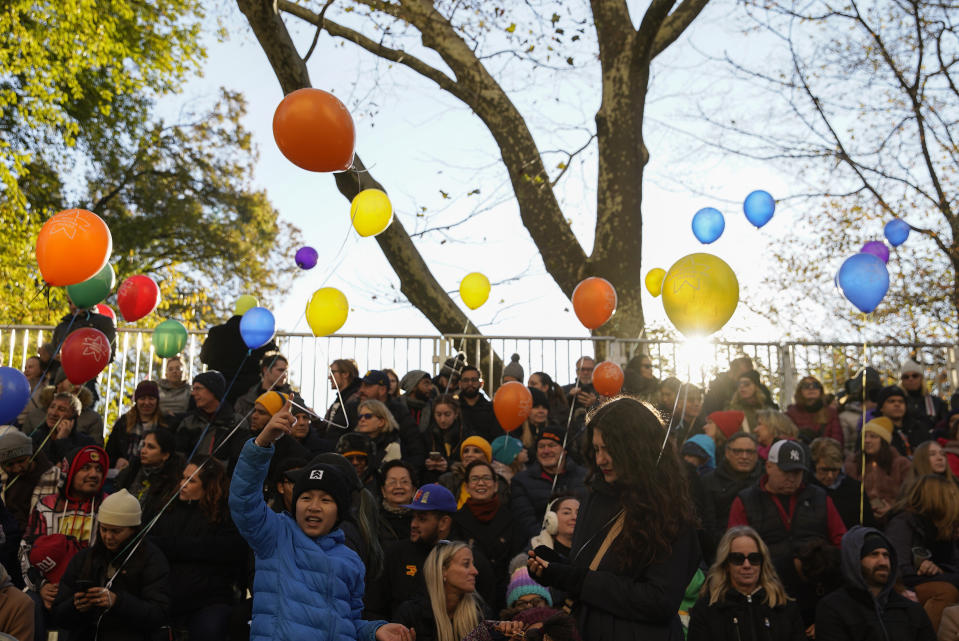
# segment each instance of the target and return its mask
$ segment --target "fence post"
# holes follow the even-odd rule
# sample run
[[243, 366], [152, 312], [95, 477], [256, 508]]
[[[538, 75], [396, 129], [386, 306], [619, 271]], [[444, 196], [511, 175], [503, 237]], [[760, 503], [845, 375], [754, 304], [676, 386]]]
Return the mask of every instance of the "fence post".
[[781, 383], [779, 404], [781, 408], [787, 407], [794, 393], [796, 384], [796, 374], [792, 350], [793, 346], [792, 343], [783, 343], [778, 346], [781, 368]]

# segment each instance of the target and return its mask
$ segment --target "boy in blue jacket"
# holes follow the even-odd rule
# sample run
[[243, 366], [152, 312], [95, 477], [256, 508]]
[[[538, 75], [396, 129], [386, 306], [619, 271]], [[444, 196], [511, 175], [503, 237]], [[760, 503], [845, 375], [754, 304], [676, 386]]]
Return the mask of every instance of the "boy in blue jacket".
[[235, 524], [256, 555], [251, 641], [298, 641], [305, 639], [320, 641], [414, 641], [416, 634], [402, 625], [365, 621], [359, 617], [363, 608], [364, 567], [359, 557], [344, 544], [344, 533], [337, 527], [343, 515], [349, 514], [350, 494], [346, 481], [334, 467], [321, 464], [303, 470], [294, 485], [292, 496], [293, 515], [273, 512], [265, 503], [262, 489], [274, 451], [274, 441], [291, 433], [295, 419], [290, 412], [291, 405], [289, 400], [256, 437], [245, 444], [236, 465], [230, 491], [229, 505]]

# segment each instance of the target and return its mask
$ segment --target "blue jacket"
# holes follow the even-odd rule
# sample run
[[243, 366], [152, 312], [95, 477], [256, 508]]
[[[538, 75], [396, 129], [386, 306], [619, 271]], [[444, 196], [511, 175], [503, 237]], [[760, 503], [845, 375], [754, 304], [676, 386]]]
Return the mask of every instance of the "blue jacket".
[[335, 529], [325, 536], [314, 539], [307, 536], [288, 513], [277, 514], [266, 506], [262, 490], [274, 449], [258, 447], [251, 438], [243, 447], [235, 469], [231, 485], [229, 503], [234, 523], [256, 554], [251, 641], [271, 640], [294, 641], [309, 639], [316, 641], [374, 641], [376, 629], [385, 623], [362, 620], [364, 585], [364, 567], [359, 557], [343, 544], [345, 537], [341, 530]]

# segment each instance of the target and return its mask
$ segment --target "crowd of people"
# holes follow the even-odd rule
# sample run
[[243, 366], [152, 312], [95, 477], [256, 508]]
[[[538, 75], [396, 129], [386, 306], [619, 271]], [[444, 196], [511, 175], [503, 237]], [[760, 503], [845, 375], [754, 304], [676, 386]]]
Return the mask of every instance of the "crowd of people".
[[622, 396], [604, 398], [592, 387], [593, 358], [579, 358], [571, 383], [561, 387], [550, 372], [525, 373], [517, 356], [503, 368], [501, 380], [527, 382], [533, 402], [527, 421], [508, 434], [499, 426], [480, 371], [461, 357], [450, 358], [435, 376], [419, 369], [399, 374], [386, 367], [361, 373], [349, 357], [328, 364], [334, 403], [315, 410], [287, 381], [288, 360], [270, 345], [251, 356], [226, 325], [210, 333], [201, 356], [209, 368], [186, 382], [180, 358], [167, 359], [163, 379], [138, 382], [131, 407], [107, 431], [95, 410], [96, 384], [75, 386], [57, 369], [52, 345], [27, 361], [26, 375], [36, 390], [15, 425], [0, 427], [0, 562], [0, 633], [25, 641], [59, 633], [61, 639], [376, 639], [380, 641], [488, 639], [639, 640], [959, 639], [959, 409], [928, 392], [921, 365], [907, 360], [892, 386], [870, 368], [831, 395], [813, 375], [802, 378], [788, 407], [782, 412], [748, 357], [739, 357], [704, 390], [672, 378], [656, 380], [650, 357], [640, 354], [627, 364]]

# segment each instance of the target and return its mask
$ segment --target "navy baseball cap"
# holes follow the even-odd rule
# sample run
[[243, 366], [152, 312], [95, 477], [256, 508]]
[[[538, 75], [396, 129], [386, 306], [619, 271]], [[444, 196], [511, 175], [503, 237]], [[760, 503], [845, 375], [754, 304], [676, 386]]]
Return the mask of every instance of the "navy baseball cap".
[[453, 513], [457, 512], [457, 503], [452, 493], [446, 488], [438, 484], [427, 484], [419, 487], [410, 504], [401, 506], [410, 509], [420, 511], [435, 511]]
[[378, 370], [369, 370], [364, 376], [361, 381], [362, 384], [369, 385], [381, 385], [389, 388], [390, 384], [390, 380], [388, 376], [385, 372]]

